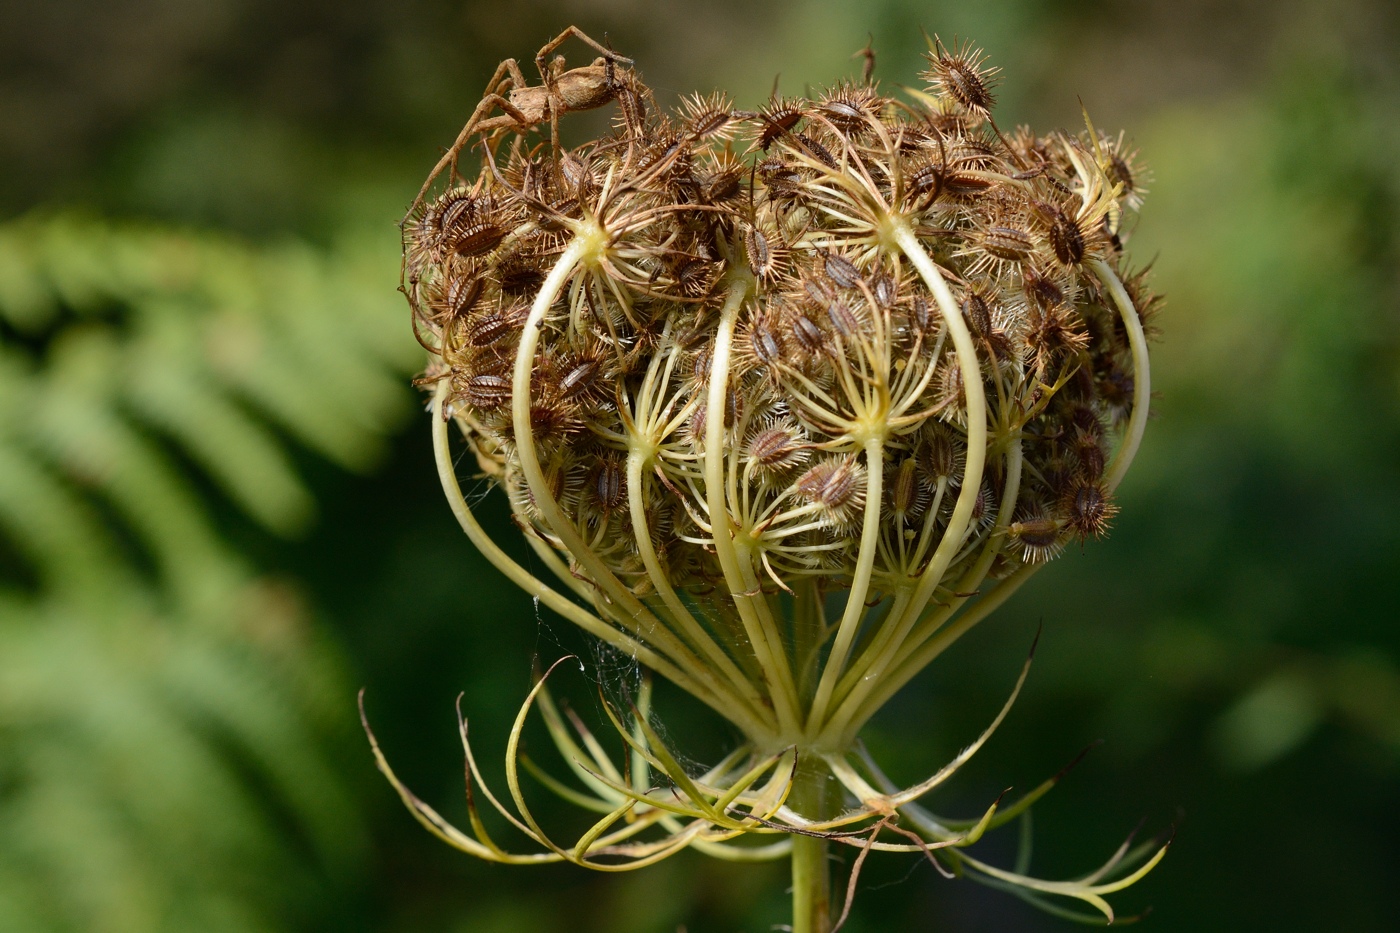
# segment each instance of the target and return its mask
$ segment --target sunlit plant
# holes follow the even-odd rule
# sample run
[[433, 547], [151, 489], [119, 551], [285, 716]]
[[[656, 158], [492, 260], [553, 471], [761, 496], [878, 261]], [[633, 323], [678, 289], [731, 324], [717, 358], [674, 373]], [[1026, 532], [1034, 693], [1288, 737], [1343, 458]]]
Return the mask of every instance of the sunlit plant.
[[[688, 848], [729, 859], [791, 858], [795, 932], [833, 930], [827, 851], [832, 844], [856, 850], [851, 883], [871, 850], [921, 854], [947, 875], [968, 874], [1060, 911], [1054, 896], [1079, 900], [1114, 918], [1105, 896], [1139, 880], [1165, 853], [1161, 840], [1122, 848], [1095, 872], [1070, 881], [1048, 881], [986, 863], [967, 851], [987, 830], [1021, 816], [1057, 779], [965, 822], [936, 816], [920, 803], [987, 742], [1025, 680], [983, 734], [931, 778], [906, 788], [890, 782], [859, 741], [860, 729], [903, 686], [1071, 542], [1103, 535], [1116, 510], [1113, 499], [1141, 441], [1150, 395], [1145, 321], [1157, 302], [1122, 257], [1124, 221], [1142, 202], [1141, 172], [1125, 140], [1096, 132], [1003, 132], [992, 117], [994, 74], [977, 50], [931, 42], [924, 88], [889, 97], [866, 75], [811, 97], [774, 98], [758, 111], [738, 111], [724, 94], [691, 97], [667, 114], [624, 58], [571, 29], [536, 56], [543, 83], [530, 87], [513, 61], [503, 63], [478, 109], [425, 184], [404, 225], [403, 288], [431, 364], [420, 382], [431, 391], [435, 447], [443, 486], [463, 530], [497, 569], [541, 603], [700, 700], [739, 729], [746, 741], [702, 774], [684, 767], [656, 730], [646, 686], [627, 710], [608, 709], [627, 754], [615, 761], [593, 733], [553, 704], [542, 677], [517, 717], [506, 751], [507, 800], [484, 785], [466, 735], [471, 832], [454, 827], [400, 784], [375, 745], [379, 764], [420, 821], [443, 840], [480, 858], [509, 863], [569, 862], [610, 872], [641, 867]], [[533, 815], [521, 782], [520, 732], [537, 709], [573, 773], [572, 786], [524, 761], [540, 783], [598, 816], [573, 842], [558, 842]], [[551, 582], [531, 574], [486, 535], [459, 488], [452, 428], [499, 488]], [[572, 148], [559, 143], [559, 117], [616, 102], [613, 132]], [[539, 848], [518, 854], [493, 839], [475, 808], [478, 794]], [[551, 53], [572, 34], [602, 53], [591, 65], [572, 69]], [[460, 156], [480, 151], [480, 171], [462, 175]]]

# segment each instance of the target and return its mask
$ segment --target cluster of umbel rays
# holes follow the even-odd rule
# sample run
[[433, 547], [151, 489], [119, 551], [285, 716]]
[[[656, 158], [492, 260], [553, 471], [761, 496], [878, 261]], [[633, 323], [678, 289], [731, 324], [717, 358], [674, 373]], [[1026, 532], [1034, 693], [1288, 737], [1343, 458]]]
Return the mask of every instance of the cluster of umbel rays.
[[[1121, 258], [1125, 224], [1142, 202], [1141, 174], [1125, 141], [1095, 131], [1005, 134], [992, 118], [994, 72], [976, 51], [931, 43], [926, 88], [888, 98], [869, 79], [740, 112], [722, 95], [690, 98], [676, 114], [662, 113], [628, 61], [608, 50], [582, 69], [548, 57], [572, 29], [536, 56], [543, 83], [532, 87], [509, 61], [405, 218], [403, 282], [418, 336], [434, 359], [421, 381], [432, 390], [437, 463], [450, 504], [469, 538], [500, 571], [543, 604], [700, 699], [740, 729], [748, 742], [703, 775], [688, 774], [650, 726], [649, 690], [612, 722], [628, 751], [620, 768], [580, 721], [567, 724], [540, 681], [515, 722], [506, 759], [510, 809], [483, 784], [467, 741], [468, 784], [544, 851], [511, 855], [488, 835], [470, 792], [471, 836], [454, 828], [399, 783], [375, 745], [379, 764], [420, 820], [443, 840], [475, 856], [505, 862], [569, 861], [606, 871], [642, 867], [687, 847], [730, 859], [793, 857], [798, 930], [826, 929], [824, 846], [921, 853], [944, 870], [970, 873], [1035, 900], [1062, 894], [1114, 916], [1103, 896], [1133, 883], [1161, 859], [1165, 845], [1125, 846], [1094, 874], [1058, 883], [987, 865], [963, 851], [988, 829], [1021, 815], [1055, 780], [966, 824], [935, 817], [916, 803], [977, 751], [1002, 719], [929, 780], [898, 790], [858, 743], [859, 730], [900, 688], [1072, 541], [1102, 535], [1147, 421], [1149, 390], [1146, 324], [1158, 301]], [[448, 434], [455, 423], [483, 473], [506, 490], [517, 524], [557, 585], [531, 574], [485, 534], [460, 490]], [[557, 844], [536, 821], [520, 789], [522, 764], [549, 788], [601, 818], [570, 847]], [[525, 716], [537, 706], [582, 790], [546, 775], [517, 753]], [[615, 131], [570, 149], [558, 142], [560, 115], [616, 102]], [[457, 159], [470, 146], [482, 154], [476, 177], [461, 176]]]

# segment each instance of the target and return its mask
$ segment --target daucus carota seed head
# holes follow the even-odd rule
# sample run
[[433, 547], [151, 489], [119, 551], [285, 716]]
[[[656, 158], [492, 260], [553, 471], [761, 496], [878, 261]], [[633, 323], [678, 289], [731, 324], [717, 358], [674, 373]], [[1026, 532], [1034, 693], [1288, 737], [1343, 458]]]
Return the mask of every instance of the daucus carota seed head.
[[[730, 717], [761, 755], [799, 745], [814, 752], [875, 817], [893, 806], [840, 764], [864, 721], [947, 644], [932, 636], [956, 613], [973, 614], [1063, 551], [1067, 541], [1103, 535], [1117, 510], [1113, 495], [1136, 451], [1147, 415], [1148, 359], [1142, 317], [1157, 301], [1123, 257], [1124, 219], [1142, 204], [1142, 171], [1121, 135], [1001, 132], [991, 117], [996, 72], [973, 47], [931, 41], [926, 87], [896, 101], [867, 80], [741, 112], [724, 95], [692, 96], [668, 114], [622, 57], [573, 30], [602, 55], [588, 67], [547, 64], [544, 85], [516, 87], [499, 115], [488, 96], [404, 222], [404, 285], [418, 337], [436, 357], [421, 383], [436, 388], [439, 466], [462, 523], [497, 566], [540, 599]], [[506, 489], [516, 521], [563, 584], [563, 592], [534, 577], [485, 540], [456, 484], [443, 423], [455, 419], [487, 474]], [[566, 149], [546, 123], [615, 100], [615, 132]], [[457, 156], [478, 139], [483, 162], [474, 177], [462, 177]], [[830, 595], [845, 592], [839, 618], [826, 619]]]
[[[1124, 263], [1104, 224], [1135, 209], [1141, 195], [1127, 145], [1097, 132], [1002, 135], [991, 122], [993, 70], [972, 46], [931, 43], [928, 90], [898, 104], [873, 86], [840, 85], [813, 97], [776, 97], [755, 112], [736, 111], [723, 94], [690, 96], [673, 115], [656, 106], [632, 107], [621, 133], [558, 150], [531, 142], [530, 127], [497, 128], [479, 173], [425, 199], [405, 227], [406, 293], [452, 387], [450, 404], [483, 435], [506, 483], [540, 484], [522, 445], [546, 442], [571, 470], [610, 478], [627, 451], [647, 452], [639, 483], [519, 519], [587, 578], [622, 574], [651, 532], [634, 527], [595, 560], [580, 561], [556, 523], [592, 529], [600, 509], [642, 519], [659, 508], [698, 516], [697, 533], [672, 547], [694, 553], [650, 569], [673, 575], [643, 588], [711, 592], [723, 575], [712, 524], [718, 517], [755, 542], [759, 589], [788, 590], [809, 579], [828, 589], [852, 586], [866, 536], [849, 533], [892, 499], [866, 494], [889, 464], [911, 459], [926, 484], [946, 480], [937, 520], [918, 527], [916, 546], [876, 553], [870, 588], [921, 578], [948, 533], [980, 536], [1009, 563], [1040, 563], [1059, 550], [1043, 537], [1096, 537], [1113, 514], [1112, 483], [1103, 483], [1113, 437], [1082, 440], [1076, 412], [1124, 431], [1135, 407], [1133, 350], [1105, 277]], [[1044, 515], [1023, 535], [980, 533], [964, 512], [1007, 529], [1028, 500], [1044, 504]], [[934, 258], [948, 292], [940, 295], [906, 254], [909, 241]], [[742, 488], [709, 489], [712, 446]], [[940, 575], [961, 572], [980, 552], [966, 540]], [[1084, 487], [1073, 494], [1049, 463], [1073, 462]], [[990, 492], [958, 511], [956, 493], [967, 481]], [[968, 445], [981, 445], [976, 477], [958, 476]], [[904, 475], [899, 515], [914, 516], [912, 479]], [[652, 97], [634, 71], [625, 70], [630, 100]], [[723, 419], [707, 415], [715, 398], [723, 400]]]

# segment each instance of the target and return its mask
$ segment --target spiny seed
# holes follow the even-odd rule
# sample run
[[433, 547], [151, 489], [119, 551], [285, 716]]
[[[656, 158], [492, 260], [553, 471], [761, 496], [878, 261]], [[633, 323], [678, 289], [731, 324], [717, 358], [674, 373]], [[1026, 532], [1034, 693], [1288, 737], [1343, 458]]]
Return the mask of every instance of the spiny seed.
[[866, 120], [866, 112], [846, 99], [834, 98], [822, 102], [817, 109], [835, 126], [840, 130], [847, 133], [863, 128]]
[[778, 473], [791, 469], [803, 461], [807, 455], [807, 451], [800, 443], [796, 433], [791, 427], [779, 425], [759, 431], [752, 436], [747, 444], [746, 455], [756, 465], [771, 473]]
[[951, 160], [960, 168], [971, 169], [986, 169], [991, 168], [997, 164], [999, 157], [995, 149], [985, 142], [974, 138], [963, 137], [959, 139]]
[[618, 460], [610, 457], [600, 461], [593, 471], [593, 490], [598, 502], [606, 512], [620, 508], [627, 503], [626, 479], [622, 463]]
[[468, 377], [464, 390], [467, 401], [472, 405], [483, 410], [490, 410], [499, 407], [510, 399], [512, 388], [510, 380], [502, 376], [487, 374], [481, 374]]
[[461, 225], [469, 225], [478, 216], [479, 204], [465, 189], [459, 188], [445, 193], [435, 202], [433, 210], [437, 232], [446, 231]]
[[714, 282], [711, 272], [711, 263], [700, 259], [688, 259], [681, 262], [676, 268], [673, 274], [681, 293], [689, 297], [696, 298], [702, 297], [709, 292]]
[[989, 488], [984, 484], [979, 490], [974, 502], [972, 510], [972, 522], [979, 524], [990, 519], [992, 515], [992, 507], [993, 497]]
[[894, 303], [896, 292], [896, 286], [893, 278], [882, 273], [875, 276], [872, 285], [872, 293], [877, 303], [883, 307], [888, 308]]
[[918, 452], [919, 463], [929, 477], [935, 479], [953, 476], [958, 462], [958, 451], [952, 440], [944, 430], [936, 430], [927, 435]]
[[1038, 518], [1025, 521], [1012, 523], [1007, 530], [1011, 539], [1022, 546], [1024, 562], [1032, 564], [1043, 562], [1055, 556], [1058, 550], [1060, 530], [1059, 522], [1048, 518]]
[[761, 149], [767, 150], [774, 141], [793, 129], [805, 114], [799, 109], [791, 106], [778, 105], [759, 113], [764, 124], [758, 142]]
[[833, 170], [837, 168], [837, 162], [832, 153], [810, 136], [805, 134], [796, 137], [800, 144], [811, 156], [828, 168]]
[[823, 305], [835, 299], [837, 291], [827, 279], [812, 277], [804, 277], [802, 281], [803, 289], [807, 297], [814, 303]]
[[640, 94], [629, 91], [625, 91], [617, 95], [617, 101], [623, 122], [629, 136], [638, 137], [645, 131], [647, 120], [647, 113], [645, 104]]
[[749, 226], [745, 232], [745, 243], [750, 271], [755, 277], [764, 278], [774, 270], [774, 256], [766, 237], [757, 227]]
[[538, 398], [531, 404], [529, 414], [532, 436], [542, 439], [573, 432], [579, 429], [580, 423], [574, 416], [572, 409], [561, 401], [553, 398]]
[[1081, 474], [1085, 479], [1096, 482], [1102, 477], [1106, 466], [1106, 456], [1101, 446], [1095, 442], [1077, 444], [1075, 451]]
[[1026, 266], [1023, 270], [1023, 286], [1028, 297], [1043, 309], [1055, 308], [1065, 300], [1065, 294], [1053, 280]]
[[916, 295], [913, 302], [913, 315], [915, 323], [921, 333], [925, 333], [931, 328], [933, 316], [931, 304], [921, 296]]
[[907, 458], [900, 465], [897, 471], [891, 489], [891, 497], [894, 510], [897, 516], [903, 516], [909, 513], [914, 503], [918, 487], [916, 472], [917, 462], [912, 458]]
[[798, 314], [793, 319], [792, 330], [795, 338], [804, 351], [810, 354], [816, 354], [825, 347], [825, 335], [819, 327], [804, 314]]
[[1004, 260], [1019, 262], [1028, 257], [1034, 249], [1034, 242], [1029, 234], [1021, 230], [1006, 226], [995, 225], [985, 228], [980, 238], [981, 246], [990, 254]]
[[[574, 218], [579, 215], [582, 202], [578, 197], [566, 197], [551, 203], [550, 208], [552, 213], [568, 218]], [[563, 230], [568, 228], [551, 215], [541, 218], [541, 226], [547, 229], [556, 229]]]
[[754, 323], [751, 334], [751, 341], [754, 354], [760, 361], [769, 366], [774, 366], [780, 363], [783, 355], [781, 346], [765, 322], [760, 320]]
[[974, 197], [986, 192], [994, 185], [990, 179], [959, 172], [955, 172], [947, 175], [943, 180], [943, 190], [953, 197], [964, 199]]
[[743, 393], [738, 387], [733, 387], [726, 395], [725, 427], [731, 427], [738, 423], [740, 417], [747, 407], [747, 401]]
[[1011, 531], [1023, 542], [1030, 546], [1040, 548], [1048, 547], [1054, 543], [1059, 533], [1059, 525], [1054, 519], [1043, 518], [1022, 522], [1014, 522], [1010, 527]]
[[738, 194], [741, 188], [739, 173], [726, 171], [717, 173], [709, 177], [702, 186], [701, 190], [703, 199], [708, 203], [712, 204], [730, 200]]
[[730, 111], [718, 110], [699, 114], [690, 122], [690, 129], [692, 140], [702, 140], [708, 138], [718, 133], [728, 124], [732, 117]]
[[795, 194], [801, 185], [801, 177], [791, 165], [779, 159], [770, 159], [759, 163], [756, 167], [756, 171], [762, 180], [764, 185], [772, 195], [781, 196]]
[[685, 140], [676, 137], [664, 149], [660, 148], [655, 160], [655, 164], [674, 166], [676, 171], [681, 171], [682, 167], [689, 164]]
[[501, 291], [508, 294], [521, 294], [535, 291], [544, 282], [545, 274], [537, 264], [523, 257], [516, 257], [499, 265], [496, 269], [496, 278]]
[[583, 360], [571, 367], [559, 383], [559, 393], [565, 398], [573, 398], [583, 394], [589, 390], [593, 379], [600, 369], [600, 363], [596, 360]]
[[927, 164], [916, 169], [907, 176], [907, 185], [911, 196], [918, 196], [929, 195], [925, 203], [932, 203], [937, 197], [942, 188], [944, 177], [942, 167], [935, 164]]
[[1074, 492], [1069, 502], [1068, 525], [1082, 538], [1098, 536], [1107, 530], [1109, 521], [1116, 510], [1109, 500], [1102, 487], [1096, 483], [1082, 483]]
[[990, 81], [998, 69], [982, 69], [983, 56], [980, 52], [965, 45], [950, 54], [939, 42], [936, 54], [931, 56], [932, 68], [927, 75], [937, 81], [944, 94], [952, 98], [968, 110], [985, 117], [995, 105], [995, 98], [992, 93]]
[[993, 97], [976, 71], [963, 62], [945, 60], [944, 64], [947, 71], [947, 86], [959, 102], [970, 109], [990, 109], [994, 102]]
[[826, 310], [834, 328], [842, 337], [849, 338], [856, 334], [860, 325], [859, 319], [851, 309], [842, 301], [838, 299], [829, 303]]
[[1085, 252], [1085, 240], [1077, 221], [1057, 209], [1049, 230], [1049, 239], [1058, 260], [1065, 265], [1077, 265], [1083, 260]]
[[473, 276], [467, 279], [454, 279], [449, 284], [447, 295], [447, 310], [450, 317], [458, 319], [465, 315], [474, 307], [482, 292], [483, 286], [483, 279], [479, 276]]
[[704, 385], [708, 380], [712, 366], [712, 355], [709, 347], [705, 347], [695, 354], [691, 366], [692, 375], [696, 383]]
[[1132, 404], [1135, 387], [1135, 381], [1132, 375], [1113, 366], [1098, 382], [1099, 394], [1109, 407], [1126, 413]]
[[990, 309], [985, 299], [975, 291], [969, 291], [964, 300], [962, 308], [965, 317], [974, 333], [979, 337], [986, 338], [992, 334], [992, 319]]
[[837, 285], [844, 288], [855, 288], [862, 279], [859, 269], [848, 259], [835, 252], [827, 252], [824, 261], [824, 270], [828, 278]]
[[471, 346], [480, 347], [490, 345], [498, 341], [510, 331], [512, 323], [506, 314], [500, 311], [493, 311], [469, 323], [465, 335], [466, 343]]
[[507, 236], [508, 231], [500, 225], [490, 222], [475, 224], [458, 231], [451, 231], [444, 235], [445, 247], [461, 256], [466, 257], [478, 256], [491, 251]]
[[1098, 413], [1091, 407], [1087, 405], [1077, 405], [1070, 411], [1070, 421], [1079, 435], [1079, 442], [1083, 443], [1086, 438], [1097, 439], [1101, 434], [1103, 426]]
[[[544, 474], [545, 488], [544, 492], [547, 497], [555, 502], [562, 502], [568, 494], [572, 499], [574, 478], [571, 471], [566, 471], [557, 464], [550, 464], [545, 467]], [[527, 485], [519, 492], [524, 501], [526, 514], [533, 517], [539, 517], [539, 507], [534, 488]]]
[[835, 461], [828, 460], [814, 466], [801, 475], [794, 486], [799, 495], [811, 502], [819, 504], [831, 512], [838, 512], [855, 503], [860, 491], [854, 466], [851, 461], [844, 459]]
[[575, 190], [583, 189], [589, 187], [595, 179], [588, 165], [575, 154], [566, 152], [559, 161], [559, 168], [565, 183]]
[[1124, 194], [1130, 195], [1135, 192], [1135, 180], [1131, 169], [1125, 160], [1116, 152], [1111, 152], [1109, 156], [1109, 180], [1114, 183], [1122, 185]]

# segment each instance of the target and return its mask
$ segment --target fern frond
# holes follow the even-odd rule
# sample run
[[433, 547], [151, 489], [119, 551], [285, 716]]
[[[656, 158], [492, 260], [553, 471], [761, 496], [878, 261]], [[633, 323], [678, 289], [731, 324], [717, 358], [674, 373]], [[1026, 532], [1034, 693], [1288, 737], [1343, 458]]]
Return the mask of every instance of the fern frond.
[[395, 244], [342, 243], [325, 250], [291, 242], [257, 248], [219, 235], [61, 215], [35, 216], [0, 225], [0, 604], [0, 909], [0, 928], [39, 931], [279, 930], [291, 906], [340, 871], [356, 851], [360, 830], [327, 749], [326, 695], [348, 698], [334, 655], [303, 615], [225, 541], [210, 494], [215, 489], [271, 533], [292, 535], [312, 518], [316, 501], [294, 466], [298, 446], [357, 470], [373, 463], [388, 428], [412, 407], [405, 377], [420, 358], [416, 344], [403, 337], [392, 294], [366, 283], [393, 281]]

